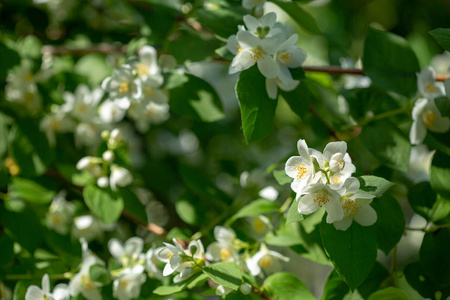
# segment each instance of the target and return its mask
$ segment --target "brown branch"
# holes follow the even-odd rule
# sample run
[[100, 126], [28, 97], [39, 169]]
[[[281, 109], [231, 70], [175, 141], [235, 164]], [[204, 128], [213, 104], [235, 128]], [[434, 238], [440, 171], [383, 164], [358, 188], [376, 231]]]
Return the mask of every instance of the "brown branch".
[[88, 54], [94, 53], [107, 54], [124, 54], [127, 50], [127, 46], [125, 45], [120, 46], [116, 46], [104, 43], [99, 44], [84, 48], [76, 48], [65, 46], [59, 46], [47, 45], [43, 46], [41, 50], [42, 54], [48, 53], [54, 55], [64, 55], [68, 54], [76, 56], [82, 56]]
[[[336, 66], [317, 67], [311, 66], [303, 66], [303, 70], [307, 72], [311, 72], [326, 73], [332, 75], [365, 75], [364, 71], [361, 69], [346, 69]], [[442, 82], [450, 78], [450, 76], [449, 75], [445, 75], [437, 74], [436, 77], [436, 81], [438, 81]]]

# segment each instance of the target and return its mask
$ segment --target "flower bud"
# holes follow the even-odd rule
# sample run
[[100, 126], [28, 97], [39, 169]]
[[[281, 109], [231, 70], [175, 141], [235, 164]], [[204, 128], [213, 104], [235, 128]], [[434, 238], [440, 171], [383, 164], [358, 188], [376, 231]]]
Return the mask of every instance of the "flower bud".
[[190, 245], [189, 248], [189, 252], [190, 250], [191, 254], [195, 254], [198, 249], [199, 248], [195, 245]]
[[121, 129], [116, 128], [112, 130], [110, 134], [110, 142], [116, 142], [116, 143], [122, 140], [122, 136], [123, 136], [121, 131], [119, 130]]
[[92, 166], [91, 157], [87, 156], [89, 157], [84, 157], [81, 159], [79, 161], [76, 166], [77, 169], [80, 170], [86, 170], [90, 168]]
[[240, 287], [240, 290], [242, 294], [247, 295], [251, 292], [251, 285], [247, 283], [243, 283]]
[[114, 160], [115, 156], [114, 152], [110, 150], [108, 150], [104, 152], [102, 156], [103, 160], [107, 162], [112, 162]]
[[116, 165], [112, 165], [111, 168], [110, 183], [112, 190], [116, 190], [116, 186], [123, 187], [128, 185], [132, 182], [133, 178], [131, 174], [127, 169], [120, 167]]
[[98, 186], [102, 188], [107, 188], [109, 185], [109, 181], [107, 177], [103, 176], [103, 177], [98, 178], [97, 183]]

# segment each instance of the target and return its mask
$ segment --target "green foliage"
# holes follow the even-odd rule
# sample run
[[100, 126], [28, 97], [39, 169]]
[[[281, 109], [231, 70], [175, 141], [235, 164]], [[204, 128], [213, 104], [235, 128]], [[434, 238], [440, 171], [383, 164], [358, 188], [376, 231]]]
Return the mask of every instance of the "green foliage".
[[408, 171], [408, 164], [411, 146], [408, 139], [402, 131], [394, 124], [388, 121], [376, 121], [378, 122], [373, 122], [364, 127], [361, 133], [361, 139], [369, 151], [385, 166], [404, 172]]
[[171, 108], [180, 115], [204, 122], [213, 122], [224, 118], [223, 106], [219, 97], [211, 85], [204, 80], [193, 75], [186, 74], [187, 81], [176, 88], [171, 90], [170, 99]]
[[270, 276], [265, 279], [264, 284], [271, 296], [276, 299], [283, 300], [311, 299], [315, 299], [304, 283], [299, 280], [295, 275], [281, 272]]
[[304, 29], [314, 34], [321, 34], [321, 31], [315, 19], [297, 3], [291, 2], [284, 2], [276, 0], [273, 0], [273, 2], [285, 11], [290, 17], [294, 19], [297, 24]]
[[378, 248], [388, 255], [392, 249], [400, 240], [403, 234], [405, 225], [405, 221], [402, 209], [401, 207], [395, 198], [389, 195], [386, 195], [374, 200], [371, 205], [377, 213], [377, 222], [375, 223], [376, 235], [377, 233]]
[[107, 269], [103, 266], [99, 265], [92, 265], [89, 270], [89, 275], [91, 280], [93, 281], [102, 283], [103, 285], [107, 285], [111, 283], [111, 276]]
[[275, 112], [277, 101], [269, 98], [265, 88], [265, 79], [261, 74], [255, 65], [251, 68], [241, 72], [239, 79], [236, 84], [236, 93], [240, 104], [243, 130], [245, 138], [248, 143], [261, 139], [268, 135], [272, 130], [272, 122]]
[[407, 300], [409, 299], [406, 293], [402, 290], [398, 288], [393, 287], [389, 287], [382, 290], [380, 290], [371, 295], [368, 299], [371, 300], [395, 300], [393, 299], [400, 300]]
[[21, 199], [27, 201], [31, 203], [44, 204], [51, 202], [56, 194], [55, 192], [46, 188], [35, 181], [23, 178], [18, 177], [14, 177], [9, 187], [9, 193], [10, 197], [15, 198]]
[[433, 37], [446, 51], [450, 51], [450, 29], [446, 28], [438, 28], [431, 31], [430, 32], [430, 33]]
[[448, 242], [450, 238], [450, 228], [445, 228], [432, 232], [426, 233], [424, 237], [420, 251], [420, 262], [422, 269], [427, 276], [435, 285], [441, 288], [448, 288], [450, 285], [448, 279], [450, 275], [450, 270], [448, 267], [450, 264], [450, 258], [444, 255], [437, 255], [440, 253], [448, 253]]
[[330, 259], [338, 272], [353, 292], [362, 282], [363, 282], [370, 272], [375, 262], [377, 254], [377, 240], [375, 226], [363, 227], [355, 222], [345, 231], [336, 230], [332, 224], [327, 224], [324, 217], [320, 226], [320, 228], [323, 244]]
[[276, 211], [279, 209], [279, 205], [275, 202], [265, 199], [258, 199], [251, 202], [239, 210], [233, 217], [235, 219], [252, 216], [256, 216]]
[[86, 204], [92, 212], [96, 215], [105, 223], [111, 223], [117, 220], [120, 216], [122, 212], [124, 205], [122, 197], [119, 194], [114, 192], [109, 189], [104, 189], [100, 188], [94, 184], [84, 187], [83, 194]]
[[200, 23], [214, 32], [215, 35], [224, 40], [226, 40], [230, 35], [235, 34], [238, 30], [238, 25], [243, 24], [242, 19], [244, 15], [244, 10], [240, 8], [228, 7], [218, 7], [214, 9], [204, 9], [202, 8], [197, 10], [198, 19]]
[[283, 185], [290, 183], [294, 180], [286, 174], [285, 171], [286, 170], [274, 170], [273, 173], [274, 176], [278, 183], [278, 184]]
[[379, 196], [386, 192], [389, 188], [393, 186], [394, 184], [381, 177], [366, 175], [367, 176], [363, 176], [356, 178], [359, 180], [360, 184], [360, 188], [361, 192], [376, 196]]
[[0, 42], [0, 57], [3, 57], [0, 61], [0, 81], [4, 81], [4, 79], [5, 79], [9, 69], [20, 63], [20, 57], [17, 52], [5, 45], [4, 43]]
[[303, 220], [304, 219], [303, 215], [299, 213], [298, 208], [298, 199], [291, 204], [291, 205], [288, 212], [286, 223], [287, 224], [294, 222], [299, 222]]
[[242, 280], [242, 272], [239, 267], [232, 263], [225, 263], [222, 262], [209, 265], [203, 268], [203, 272], [212, 280], [218, 284], [231, 289], [236, 290], [240, 287]]
[[417, 89], [417, 84], [416, 73], [420, 71], [418, 61], [416, 56], [405, 39], [392, 33], [380, 31], [370, 28], [364, 45], [363, 64], [365, 73], [370, 77], [373, 83], [384, 89], [390, 90], [406, 96], [411, 96], [415, 94]]

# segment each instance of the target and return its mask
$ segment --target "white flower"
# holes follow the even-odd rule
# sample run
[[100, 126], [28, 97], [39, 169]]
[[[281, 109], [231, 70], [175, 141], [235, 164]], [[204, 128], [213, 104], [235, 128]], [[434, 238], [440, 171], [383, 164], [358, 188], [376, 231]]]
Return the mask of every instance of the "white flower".
[[101, 175], [102, 170], [100, 166], [99, 165], [102, 161], [101, 159], [97, 157], [87, 156], [82, 158], [81, 158], [76, 165], [77, 170], [86, 170], [90, 172], [93, 176], [97, 177]]
[[112, 76], [105, 79], [102, 83], [102, 87], [105, 91], [109, 93], [109, 98], [114, 100], [118, 100], [121, 102], [128, 102], [128, 106], [132, 99], [136, 99], [140, 97], [142, 93], [141, 89], [137, 80], [135, 80], [131, 67], [128, 65], [123, 65], [118, 69], [114, 70]]
[[328, 214], [326, 219], [327, 223], [332, 223], [336, 221], [341, 220], [344, 216], [344, 212], [340, 202], [340, 196], [338, 192], [329, 186], [322, 183], [317, 183], [307, 186], [304, 191], [306, 195], [301, 198], [298, 204], [298, 209], [299, 213], [304, 214], [310, 214], [314, 212], [318, 209], [323, 206]]
[[119, 122], [124, 118], [128, 108], [129, 108], [130, 104], [130, 102], [122, 102], [108, 99], [102, 103], [99, 108], [99, 114], [101, 121], [102, 121], [108, 124], [111, 124]]
[[150, 46], [143, 46], [139, 51], [139, 62], [134, 65], [135, 70], [137, 75], [144, 80], [145, 80], [151, 76], [160, 75], [160, 69], [157, 63], [157, 54], [156, 49]]
[[433, 132], [443, 133], [449, 130], [450, 126], [450, 119], [447, 117], [442, 117], [440, 112], [436, 106], [433, 99], [420, 98], [416, 102], [413, 108], [412, 113], [412, 117], [413, 121], [410, 132], [410, 138], [411, 144], [418, 144], [422, 143], [426, 135], [427, 129]]
[[326, 171], [332, 171], [328, 174], [329, 178], [329, 182], [327, 182], [326, 176], [324, 179], [325, 174], [322, 173], [322, 177], [323, 183], [329, 183], [329, 184], [340, 183], [341, 184], [355, 172], [356, 168], [353, 164], [351, 159], [347, 151], [347, 146], [346, 142], [341, 141], [337, 142], [331, 142], [327, 144], [324, 150], [323, 155], [319, 152], [314, 150], [312, 155], [316, 158], [320, 166], [320, 168]]
[[64, 133], [73, 131], [75, 127], [75, 123], [72, 119], [67, 116], [68, 115], [54, 106], [53, 112], [47, 115], [42, 119], [40, 123], [40, 127], [41, 131], [45, 132], [50, 145], [55, 147], [56, 143], [55, 133]]
[[80, 237], [84, 238], [88, 241], [90, 241], [103, 237], [103, 233], [102, 229], [100, 225], [100, 221], [91, 215], [85, 215], [74, 218], [74, 221], [72, 230], [72, 234], [74, 238], [80, 238]]
[[268, 186], [260, 190], [258, 195], [261, 197], [271, 201], [275, 201], [278, 197], [279, 193], [275, 188], [271, 186]]
[[432, 158], [435, 152], [436, 151], [429, 151], [426, 145], [422, 144], [420, 145], [412, 146], [411, 149], [409, 163], [408, 171], [405, 175], [413, 182], [416, 184], [421, 182], [430, 180], [429, 173]]
[[174, 245], [168, 243], [164, 243], [165, 247], [163, 247], [156, 252], [156, 255], [159, 260], [166, 263], [166, 265], [163, 271], [163, 276], [167, 276], [171, 274], [177, 270], [180, 266], [184, 257], [186, 256], [185, 250], [183, 248], [174, 238], [173, 240]]
[[46, 215], [46, 224], [49, 229], [52, 229], [59, 233], [64, 235], [68, 233], [71, 222], [76, 209], [75, 205], [73, 203], [66, 201], [66, 191], [62, 191], [56, 195], [52, 202]]
[[129, 185], [132, 182], [133, 178], [130, 172], [126, 169], [113, 164], [111, 167], [110, 183], [111, 189], [115, 191], [117, 188], [117, 186], [122, 187]]
[[234, 247], [234, 241], [236, 237], [235, 233], [230, 229], [220, 226], [216, 226], [214, 229], [214, 236], [217, 242], [212, 243], [207, 247], [207, 251], [205, 257], [210, 261], [223, 261], [236, 262], [238, 259], [238, 253]]
[[267, 38], [261, 39], [246, 31], [239, 31], [236, 36], [232, 35], [229, 39], [228, 48], [232, 53], [236, 54], [229, 68], [229, 74], [233, 74], [247, 69], [251, 67], [255, 64], [257, 64], [260, 71], [266, 78], [275, 78], [277, 74], [277, 66], [271, 55], [274, 55], [277, 45], [277, 39], [273, 38]]
[[276, 62], [278, 67], [278, 72], [276, 78], [272, 79], [266, 78], [266, 90], [270, 98], [276, 99], [277, 91], [277, 87], [281, 87], [279, 88], [286, 91], [292, 91], [298, 86], [299, 82], [293, 79], [291, 74], [288, 68], [299, 68], [306, 58], [306, 52], [296, 46], [298, 35], [294, 34], [280, 45], [274, 56]]
[[[122, 265], [123, 269], [133, 269], [133, 273], [142, 273], [144, 270], [145, 255], [143, 252], [142, 254], [144, 243], [141, 237], [132, 237], [123, 244], [118, 240], [114, 238], [108, 242], [108, 248], [112, 256], [118, 260]], [[124, 271], [127, 272], [127, 270]]]
[[153, 102], [159, 104], [166, 104], [168, 103], [168, 99], [167, 95], [163, 91], [159, 89], [163, 82], [163, 77], [161, 76], [152, 76], [154, 77], [149, 77], [145, 80], [140, 81], [142, 90], [142, 96], [139, 100], [144, 100], [147, 102]]
[[87, 300], [101, 300], [102, 297], [98, 288], [102, 286], [102, 284], [98, 282], [92, 281], [89, 274], [90, 267], [94, 265], [104, 265], [104, 262], [92, 253], [88, 246], [86, 240], [80, 239], [82, 246], [82, 261], [80, 271], [69, 281], [68, 288], [70, 295], [74, 297], [81, 293]]
[[432, 67], [429, 66], [422, 69], [421, 72], [417, 74], [417, 83], [419, 92], [424, 98], [432, 99], [443, 96], [445, 95], [443, 83], [439, 82], [436, 82], [436, 74]]
[[257, 37], [261, 38], [262, 39], [267, 36], [267, 35], [274, 26], [276, 22], [276, 15], [274, 12], [270, 12], [262, 17], [261, 19], [257, 19], [251, 15], [245, 15], [243, 19], [245, 25], [248, 31]]
[[161, 270], [157, 267], [158, 261], [156, 254], [160, 249], [161, 248], [155, 248], [155, 246], [152, 246], [147, 252], [145, 256], [145, 266], [148, 273], [149, 277], [153, 277], [159, 280], [163, 280], [163, 278]]
[[25, 300], [54, 300], [53, 296], [50, 292], [50, 283], [48, 274], [45, 274], [42, 279], [42, 289], [34, 285], [29, 286], [25, 295]]
[[143, 133], [147, 132], [151, 123], [158, 124], [163, 122], [167, 120], [170, 116], [169, 109], [169, 105], [164, 103], [161, 104], [143, 99], [137, 103], [133, 103], [128, 111], [128, 115], [135, 121], [136, 126], [139, 131]]
[[275, 251], [269, 250], [263, 245], [260, 250], [254, 255], [246, 261], [246, 265], [250, 272], [254, 276], [258, 276], [263, 271], [265, 275], [269, 275], [281, 271], [281, 265], [279, 261], [280, 260], [287, 262], [291, 259]]
[[98, 145], [101, 140], [100, 134], [104, 125], [93, 122], [88, 122], [86, 123], [80, 123], [76, 126], [74, 136], [75, 134], [75, 144], [77, 148], [84, 146], [92, 147], [93, 146]]
[[25, 106], [29, 111], [35, 111], [39, 109], [41, 105], [41, 96], [38, 90], [36, 83], [36, 78], [31, 72], [32, 64], [27, 61], [22, 60], [21, 65], [14, 68], [8, 75], [6, 79], [7, 83], [5, 87], [5, 99], [9, 101], [19, 103]]
[[336, 191], [341, 195], [340, 200], [344, 214], [343, 220], [333, 221], [334, 227], [339, 230], [347, 230], [354, 220], [362, 226], [369, 226], [374, 224], [377, 219], [376, 211], [369, 205], [375, 196], [364, 193], [357, 193], [360, 187], [360, 182], [356, 178], [352, 177], [347, 179], [341, 187]]
[[255, 8], [255, 9], [259, 7], [263, 7], [265, 2], [265, 0], [242, 0], [242, 6], [247, 9], [251, 9]]
[[[360, 75], [345, 75], [341, 76], [344, 81], [344, 88], [347, 89], [361, 88], [365, 88], [369, 87], [371, 83], [371, 79], [369, 77]], [[341, 57], [339, 60], [342, 68], [345, 69], [359, 68], [360, 69], [362, 68], [362, 64], [361, 59], [358, 59], [355, 64], [352, 59], [349, 57], [343, 58], [345, 57]]]
[[88, 86], [81, 84], [76, 88], [75, 93], [65, 92], [63, 98], [65, 102], [61, 108], [63, 112], [69, 113], [73, 116], [79, 120], [89, 122], [96, 118], [96, 110], [100, 101], [102, 98], [104, 93], [102, 89], [99, 88], [95, 89], [91, 92]]
[[264, 238], [265, 235], [271, 230], [272, 230], [272, 225], [267, 217], [261, 215], [256, 217], [248, 218], [248, 220], [250, 223], [250, 228], [253, 235], [257, 240]]
[[67, 284], [63, 283], [60, 283], [56, 285], [53, 291], [53, 296], [55, 300], [69, 300], [70, 298], [70, 294], [69, 289]]
[[128, 271], [128, 272], [113, 281], [113, 296], [121, 300], [129, 300], [138, 298], [140, 296], [141, 288], [142, 284], [146, 281], [146, 275], [133, 269]]
[[296, 156], [290, 157], [286, 163], [285, 169], [286, 174], [295, 180], [291, 183], [291, 187], [297, 194], [296, 198], [298, 199], [304, 192], [305, 187], [310, 183], [311, 183], [316, 173], [314, 165], [310, 154], [310, 150], [307, 146], [305, 140], [300, 139], [297, 144], [297, 146], [300, 156]]

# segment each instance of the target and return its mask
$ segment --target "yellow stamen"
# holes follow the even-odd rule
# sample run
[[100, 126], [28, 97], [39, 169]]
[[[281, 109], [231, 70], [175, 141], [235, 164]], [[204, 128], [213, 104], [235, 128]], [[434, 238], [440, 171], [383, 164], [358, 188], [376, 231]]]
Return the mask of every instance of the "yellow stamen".
[[321, 207], [325, 204], [329, 202], [329, 199], [327, 195], [325, 194], [316, 194], [316, 195], [313, 199], [313, 201], [317, 203], [319, 207]]
[[280, 56], [280, 60], [286, 65], [288, 65], [292, 64], [293, 58], [293, 57], [292, 53], [289, 53], [287, 52], [285, 53]]
[[254, 220], [252, 224], [253, 226], [253, 227], [257, 233], [259, 233], [263, 232], [264, 229], [266, 225], [264, 222], [259, 219], [255, 219], [257, 220]]
[[302, 178], [308, 170], [307, 169], [304, 165], [297, 165], [293, 168], [299, 171], [298, 172], [296, 178], [297, 179], [302, 179]]
[[437, 93], [438, 91], [439, 90], [435, 87], [434, 83], [428, 82], [425, 87], [425, 90], [430, 93]]
[[144, 76], [149, 74], [149, 70], [148, 67], [141, 63], [138, 63], [137, 66], [137, 72], [138, 76]]
[[423, 116], [423, 118], [424, 122], [427, 127], [432, 127], [434, 123], [438, 118], [437, 117], [433, 112], [434, 111], [428, 110], [430, 111], [425, 112]]
[[252, 53], [251, 57], [255, 62], [256, 63], [263, 55], [263, 54], [262, 50], [258, 49], [253, 49], [253, 55]]
[[337, 183], [341, 183], [341, 182], [338, 177], [334, 177], [331, 182], [331, 184]]
[[229, 260], [231, 256], [231, 252], [227, 249], [221, 249], [220, 252], [221, 256], [221, 260], [223, 261], [227, 261]]
[[242, 47], [239, 45], [235, 46], [238, 48], [236, 55], [240, 53], [242, 51]]
[[265, 268], [272, 265], [273, 263], [273, 259], [269, 256], [271, 255], [265, 254], [267, 255], [263, 256], [259, 262], [259, 265], [263, 268]]
[[344, 204], [342, 206], [345, 215], [348, 215], [355, 216], [357, 212], [361, 207], [361, 205], [358, 205], [355, 201], [348, 199], [346, 199]]
[[170, 251], [167, 255], [169, 260], [173, 257], [173, 255]]
[[120, 85], [119, 89], [119, 93], [125, 93], [129, 91], [129, 83], [125, 82], [122, 82]]
[[153, 88], [149, 87], [145, 87], [144, 90], [144, 92], [145, 96], [150, 97], [154, 94], [155, 90]]

